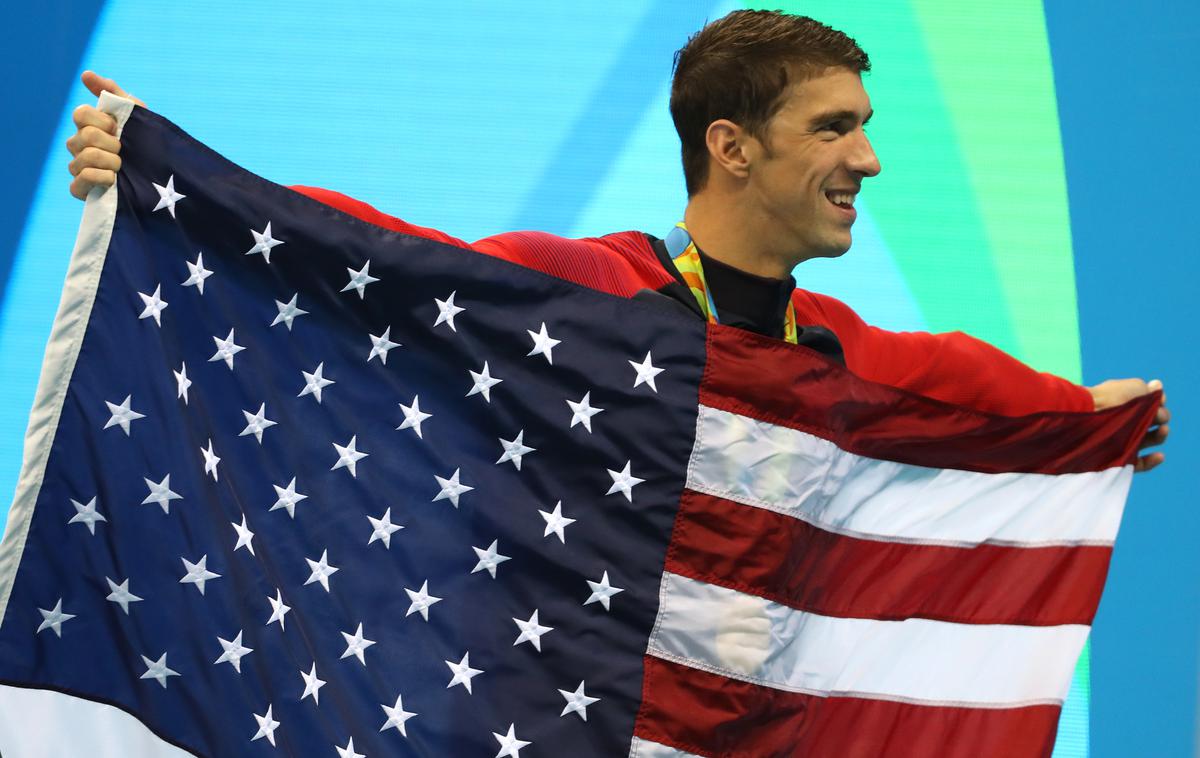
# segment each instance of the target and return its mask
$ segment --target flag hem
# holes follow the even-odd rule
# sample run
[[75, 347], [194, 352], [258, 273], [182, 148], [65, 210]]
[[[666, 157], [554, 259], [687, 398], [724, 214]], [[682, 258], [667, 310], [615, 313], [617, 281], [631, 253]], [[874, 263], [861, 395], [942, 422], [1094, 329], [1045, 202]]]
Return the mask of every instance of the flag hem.
[[[2, 625], [54, 440], [70, 379], [73, 373], [93, 307], [116, 216], [118, 189], [115, 183], [112, 187], [94, 189], [88, 194], [75, 244], [69, 262], [62, 295], [47, 345], [24, 442], [23, 462], [0, 549], [0, 621]], [[134, 106], [133, 101], [106, 92], [101, 93], [98, 108], [116, 119], [118, 139]]]

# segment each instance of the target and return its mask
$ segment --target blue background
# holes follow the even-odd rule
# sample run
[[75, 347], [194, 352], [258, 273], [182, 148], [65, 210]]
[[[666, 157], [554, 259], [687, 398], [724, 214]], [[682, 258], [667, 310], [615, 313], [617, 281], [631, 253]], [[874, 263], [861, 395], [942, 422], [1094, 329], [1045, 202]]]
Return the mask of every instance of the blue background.
[[[734, 7], [720, 2], [620, 2], [573, 10], [550, 38], [538, 32], [545, 6], [462, 2], [474, 24], [405, 30], [372, 23], [389, 5], [362, 3], [326, 29], [328, 44], [303, 30], [304, 2], [285, 15], [265, 10], [252, 20], [253, 34], [232, 33], [223, 14], [193, 15], [167, 4], [146, 5], [170, 32], [147, 38], [130, 27], [131, 3], [78, 2], [0, 9], [7, 38], [0, 54], [13, 107], [0, 123], [6, 181], [0, 184], [0, 296], [9, 322], [0, 350], [0, 489], [12, 492], [24, 423], [46, 335], [80, 206], [65, 201], [69, 108], [92, 100], [77, 83], [85, 58], [234, 160], [276, 181], [332, 187], [405, 215], [469, 239], [509, 228], [541, 228], [561, 232], [668, 227], [683, 200], [673, 130], [659, 103], [680, 28], [693, 29]], [[1093, 636], [1091, 745], [1094, 756], [1183, 755], [1194, 753], [1200, 622], [1197, 480], [1200, 446], [1187, 421], [1196, 417], [1200, 364], [1193, 330], [1200, 284], [1199, 245], [1192, 231], [1200, 156], [1194, 137], [1200, 110], [1200, 4], [1176, 0], [1132, 13], [1126, 4], [1064, 0], [1046, 6], [1069, 192], [1085, 382], [1127, 376], [1163, 379], [1175, 418], [1166, 467], [1136, 481]], [[820, 276], [867, 318], [893, 328], [921, 328], [906, 293], [889, 291], [888, 261], [872, 258], [871, 229], [860, 227], [854, 253]], [[630, 167], [606, 164], [619, 147], [631, 155], [671, 157], [637, 166], [646, 188], [677, 185], [679, 194], [631, 190], [618, 180]], [[536, 70], [545, 88], [529, 92], [475, 84], [513, 79]], [[35, 223], [62, 229], [55, 246], [43, 250], [24, 236]], [[440, 132], [442, 150], [410, 150], [413, 136]], [[205, 55], [175, 55], [181, 39], [204, 39]], [[602, 120], [629, 128], [585, 128]], [[563, 135], [547, 150], [546, 134]]]

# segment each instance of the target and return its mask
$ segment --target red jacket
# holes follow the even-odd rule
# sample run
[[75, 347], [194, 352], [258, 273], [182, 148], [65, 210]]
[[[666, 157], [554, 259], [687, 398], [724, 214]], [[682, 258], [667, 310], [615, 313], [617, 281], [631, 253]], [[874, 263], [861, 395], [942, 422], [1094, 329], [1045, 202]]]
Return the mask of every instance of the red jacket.
[[[1092, 395], [1084, 388], [1051, 374], [1038, 372], [989, 344], [962, 333], [892, 332], [866, 324], [855, 312], [837, 299], [797, 288], [791, 296], [799, 324], [828, 327], [841, 341], [847, 367], [864, 378], [948, 402], [1004, 415], [1017, 415], [1052, 410], [1093, 411]], [[296, 185], [295, 190], [360, 219], [397, 232], [426, 238], [501, 258], [594, 289], [628, 297], [645, 288], [656, 290], [674, 280], [661, 266], [647, 237], [642, 232], [620, 232], [597, 238], [567, 239], [541, 232], [511, 232], [488, 237], [471, 244], [436, 230], [413, 225], [338, 192]]]

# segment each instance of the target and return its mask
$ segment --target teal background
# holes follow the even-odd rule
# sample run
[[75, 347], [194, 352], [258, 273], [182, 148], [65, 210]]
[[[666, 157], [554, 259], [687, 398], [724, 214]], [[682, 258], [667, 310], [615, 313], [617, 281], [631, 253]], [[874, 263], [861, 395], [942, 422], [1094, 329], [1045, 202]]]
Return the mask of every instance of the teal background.
[[[1164, 379], [1175, 415], [1168, 465], [1136, 482], [1093, 638], [1091, 659], [1082, 658], [1062, 722], [1056, 756], [1188, 755], [1194, 752], [1198, 640], [1197, 443], [1187, 427], [1200, 378], [1193, 327], [1200, 276], [1194, 231], [1197, 95], [1200, 5], [1175, 1], [1134, 13], [1117, 4], [1007, 0], [970, 7], [942, 0], [815, 1], [783, 4], [854, 34], [872, 56], [876, 70], [865, 80], [878, 113], [870, 129], [885, 172], [865, 185], [853, 250], [840, 260], [809, 262], [796, 271], [800, 286], [840, 297], [873, 323], [893, 329], [965, 329], [1041, 368], [1090, 383], [1117, 375]], [[676, 140], [666, 108], [672, 54], [697, 27], [742, 3], [629, 0], [571, 7], [549, 2], [460, 2], [441, 7], [368, 1], [343, 7], [317, 2], [180, 4], [82, 1], [0, 11], [9, 39], [0, 52], [16, 109], [0, 122], [0, 145], [7, 147], [0, 239], [0, 518], [15, 486], [26, 419], [81, 206], [66, 193], [70, 107], [94, 100], [78, 83], [79, 70], [97, 68], [239, 164], [277, 181], [334, 188], [413, 221], [471, 239], [510, 229], [537, 228], [575, 237], [632, 228], [665, 234], [685, 204]]]

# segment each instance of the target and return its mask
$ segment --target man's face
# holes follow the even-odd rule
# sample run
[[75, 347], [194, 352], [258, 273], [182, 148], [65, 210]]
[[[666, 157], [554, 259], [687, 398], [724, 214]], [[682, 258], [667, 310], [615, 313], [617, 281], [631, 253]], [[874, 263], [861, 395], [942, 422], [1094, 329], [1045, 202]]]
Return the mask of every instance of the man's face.
[[816, 257], [836, 257], [847, 251], [851, 244], [851, 228], [857, 214], [853, 206], [864, 177], [877, 175], [881, 167], [863, 128], [873, 112], [859, 74], [843, 69], [832, 69], [790, 86], [783, 106], [767, 125], [764, 137], [750, 167], [749, 186], [771, 234], [801, 260]]

